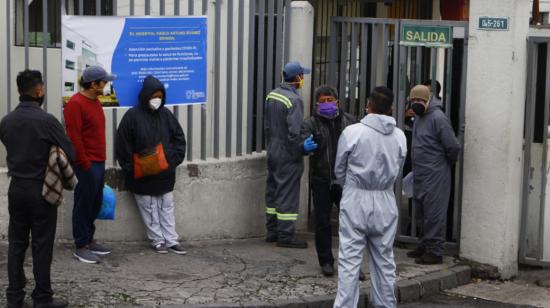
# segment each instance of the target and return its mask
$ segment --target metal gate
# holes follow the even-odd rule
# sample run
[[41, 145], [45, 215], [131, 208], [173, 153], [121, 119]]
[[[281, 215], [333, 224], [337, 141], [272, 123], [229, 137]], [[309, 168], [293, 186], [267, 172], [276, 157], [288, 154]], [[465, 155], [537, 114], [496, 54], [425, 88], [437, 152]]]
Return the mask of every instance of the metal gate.
[[[435, 90], [435, 80], [440, 81], [442, 88], [440, 93], [446, 114], [451, 121], [456, 134], [462, 146], [464, 139], [464, 116], [468, 26], [467, 22], [362, 18], [333, 17], [331, 20], [330, 55], [328, 82], [338, 88], [340, 99], [344, 109], [359, 118], [363, 117], [367, 98], [371, 90], [376, 86], [383, 85], [392, 89], [396, 95], [394, 115], [400, 128], [404, 129], [404, 116], [408, 93], [412, 86], [431, 80]], [[449, 28], [452, 39], [447, 48], [428, 46], [412, 46], [401, 44], [401, 32], [404, 26], [432, 26]], [[453, 169], [454, 178], [449, 208], [447, 231], [447, 241], [453, 246], [457, 246], [460, 236], [460, 224], [463, 154]], [[396, 183], [396, 198], [399, 206], [400, 218], [397, 240], [408, 243], [416, 242], [418, 238], [415, 217], [411, 201], [402, 195], [401, 176]]]
[[[47, 88], [44, 109], [62, 119], [61, 87], [57, 69], [61, 66], [59, 52], [61, 45], [61, 14], [71, 15], [158, 16], [168, 15], [173, 16], [207, 15], [209, 20], [208, 57], [208, 103], [203, 105], [176, 106], [170, 107], [180, 122], [186, 134], [187, 142], [187, 160], [191, 161], [243, 156], [263, 151], [263, 107], [265, 95], [281, 81], [283, 63], [288, 60], [288, 36], [284, 34], [289, 27], [291, 0], [253, 0], [248, 1], [228, 0], [71, 0], [8, 0], [1, 2], [0, 19], [5, 18], [0, 47], [0, 90], [8, 96], [0, 104], [0, 117], [15, 108], [17, 99], [15, 80], [17, 72], [27, 68], [41, 69]], [[128, 108], [106, 108], [107, 164], [117, 165], [113, 149], [114, 140], [118, 123]], [[0, 147], [0, 157], [5, 156], [4, 149]]]
[[548, 176], [550, 169], [548, 154], [550, 89], [548, 85], [550, 81], [550, 37], [529, 37], [528, 42], [528, 58], [524, 137], [524, 164], [521, 224], [519, 250], [519, 261], [525, 264], [550, 266], [550, 245], [544, 245], [545, 240], [550, 239], [550, 210], [546, 210], [550, 205], [547, 194]]

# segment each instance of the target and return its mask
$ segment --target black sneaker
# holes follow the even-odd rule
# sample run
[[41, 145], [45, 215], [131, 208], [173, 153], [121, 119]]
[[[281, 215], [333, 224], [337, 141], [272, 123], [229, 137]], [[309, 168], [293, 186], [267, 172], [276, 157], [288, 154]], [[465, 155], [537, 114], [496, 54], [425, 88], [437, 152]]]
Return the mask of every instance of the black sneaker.
[[178, 245], [175, 245], [168, 247], [168, 250], [174, 253], [181, 255], [185, 255], [187, 253], [184, 249], [180, 244], [176, 244]]
[[293, 248], [307, 248], [308, 246], [307, 242], [305, 241], [300, 240], [296, 239], [291, 239], [293, 240], [281, 241], [277, 241], [277, 245], [278, 247]]
[[442, 264], [443, 262], [443, 258], [444, 257], [435, 255], [429, 252], [425, 252], [421, 257], [415, 259], [415, 262], [416, 264], [427, 265]]
[[328, 263], [327, 263], [321, 266], [321, 268], [322, 272], [325, 277], [330, 277], [334, 275], [334, 269], [332, 264]]
[[407, 257], [412, 258], [419, 258], [425, 253], [425, 249], [419, 247], [414, 250], [410, 251], [406, 253]]
[[167, 254], [168, 252], [168, 250], [164, 244], [158, 244], [152, 247], [152, 248], [156, 253], [163, 254]]
[[101, 245], [94, 241], [88, 245], [88, 249], [93, 253], [99, 255], [106, 255], [111, 253], [112, 252], [112, 248], [105, 245]]
[[68, 302], [64, 300], [60, 299], [55, 299], [55, 298], [50, 301], [46, 302], [34, 302], [33, 308], [63, 308], [68, 306]]
[[275, 234], [270, 234], [272, 235], [268, 235], [265, 237], [265, 241], [268, 243], [272, 243], [277, 242], [278, 238], [279, 237]]
[[359, 274], [359, 281], [364, 281], [366, 280], [366, 276], [364, 272], [360, 269]]
[[83, 248], [75, 250], [73, 254], [74, 257], [81, 262], [89, 264], [95, 264], [100, 262], [100, 258], [94, 253], [86, 247], [83, 247]]

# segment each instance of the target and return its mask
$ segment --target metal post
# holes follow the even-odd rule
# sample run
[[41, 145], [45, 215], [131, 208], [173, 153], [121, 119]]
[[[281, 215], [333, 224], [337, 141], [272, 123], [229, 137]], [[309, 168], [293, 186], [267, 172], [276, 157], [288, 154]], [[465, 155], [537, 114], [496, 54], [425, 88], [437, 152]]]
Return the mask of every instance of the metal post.
[[331, 86], [337, 87], [336, 82], [337, 82], [336, 75], [336, 67], [337, 51], [336, 47], [337, 43], [337, 24], [335, 20], [331, 18], [330, 25], [330, 41], [329, 48], [330, 46], [329, 57], [330, 57], [329, 64], [329, 82]]
[[78, 15], [82, 15], [80, 16], [84, 15], [84, 2], [83, 0], [79, 0], [79, 4], [78, 11], [79, 11]]
[[[43, 62], [43, 75], [44, 87], [46, 90], [44, 98], [43, 108], [47, 111], [47, 95], [48, 91], [47, 86], [48, 82], [47, 71], [47, 50], [49, 42], [48, 37], [48, 6], [46, 0], [42, 0], [42, 25], [43, 29], [42, 34], [43, 39], [42, 40]], [[9, 10], [8, 13], [9, 15]]]
[[[289, 60], [289, 42], [291, 27], [290, 17], [291, 13], [291, 0], [285, 0], [285, 24], [284, 31], [285, 35], [284, 50], [284, 61], [282, 62], [287, 63]], [[262, 0], [261, 3], [263, 2]]]
[[339, 61], [340, 59], [339, 76], [339, 93], [340, 99], [345, 99], [346, 95], [345, 91], [345, 87], [347, 83], [347, 76], [346, 72], [347, 72], [348, 52], [347, 48], [348, 44], [347, 27], [347, 23], [343, 22], [341, 24], [341, 33], [340, 56]]
[[[265, 62], [263, 45], [264, 47], [265, 11], [265, 2], [261, 0], [259, 1], [258, 20], [258, 33], [257, 52], [258, 56], [257, 79], [256, 77], [257, 82], [256, 89], [257, 93], [256, 108], [256, 152], [262, 152], [263, 136], [263, 115], [264, 92], [265, 88], [264, 79], [264, 68]], [[289, 28], [285, 28], [286, 31]]]
[[9, 16], [10, 16], [11, 8], [10, 6], [11, 0], [7, 0], [6, 3], [6, 10], [8, 18], [6, 18], [6, 55], [7, 55], [6, 59], [6, 63], [7, 95], [7, 112], [11, 112], [11, 45], [12, 47], [11, 38], [11, 24]]
[[284, 12], [283, 0], [277, 0], [276, 26], [276, 39], [275, 71], [274, 75], [275, 77], [274, 81], [276, 85], [280, 83], [282, 79], [282, 68], [283, 64], [282, 63], [283, 59], [284, 35], [283, 28], [284, 16], [283, 12]]
[[241, 157], [242, 153], [243, 125], [243, 94], [244, 90], [243, 81], [243, 52], [244, 46], [243, 41], [244, 19], [244, 3], [240, 2], [237, 2], [239, 7], [238, 8], [238, 14], [237, 47], [238, 52], [237, 57], [237, 83], [238, 87], [237, 94], [237, 101], [236, 144], [236, 155]]
[[[550, 98], [550, 87], [545, 86], [544, 114], [543, 139], [543, 151], [541, 171], [541, 192], [540, 205], [539, 218], [538, 251], [539, 253], [537, 257], [539, 261], [544, 259], [544, 253], [545, 209], [545, 202], [547, 178], [548, 162], [548, 130]], [[545, 85], [548, 85], [550, 74], [550, 43], [546, 43], [546, 73], [544, 77]]]
[[[116, 144], [117, 133], [118, 123], [118, 108], [112, 108], [113, 118], [112, 116], [113, 134], [113, 144], [117, 145]], [[113, 0], [113, 16], [118, 16], [118, 5], [117, 0]], [[113, 166], [117, 166], [117, 159], [115, 147], [113, 147]]]
[[255, 38], [255, 6], [256, 0], [251, 0], [249, 7], [249, 14], [248, 57], [249, 58], [248, 65], [247, 98], [248, 99], [247, 106], [247, 148], [246, 153], [251, 154], [253, 150], [253, 125], [254, 91], [254, 67]]
[[368, 95], [367, 80], [368, 73], [367, 69], [368, 59], [368, 23], [362, 23], [361, 26], [360, 54], [360, 79], [359, 84], [360, 90], [359, 105], [359, 109], [357, 112], [358, 118], [360, 118], [362, 113], [365, 109]]
[[[203, 104], [200, 106], [201, 110], [201, 159], [206, 161], [207, 153], [207, 113], [206, 104]], [[208, 1], [204, 0], [202, 2], [202, 14], [206, 16], [208, 10], [207, 6], [207, 2]]]
[[351, 37], [350, 60], [350, 73], [349, 92], [349, 98], [347, 106], [344, 108], [353, 114], [354, 114], [357, 109], [357, 104], [356, 106], [357, 99], [356, 95], [357, 83], [357, 27], [356, 23], [351, 23]]
[[130, 0], [130, 14], [132, 17], [135, 13], [135, 9], [134, 0]]
[[214, 49], [215, 51], [214, 68], [215, 72], [214, 81], [214, 123], [213, 154], [214, 158], [219, 159], [219, 146], [220, 140], [219, 140], [220, 104], [219, 98], [220, 94], [220, 40], [219, 35], [221, 31], [221, 1], [215, 1], [215, 36], [216, 36]]
[[233, 77], [232, 79], [233, 71], [233, 0], [226, 0], [227, 2], [227, 48], [226, 91], [226, 144], [225, 142], [226, 150], [226, 157], [231, 157], [232, 145], [232, 135], [233, 93]]
[[446, 71], [444, 83], [444, 100], [445, 112], [450, 119], [451, 112], [451, 108], [452, 77], [453, 67], [452, 69], [453, 59], [453, 49], [449, 47], [446, 51]]
[[[193, 118], [194, 120], [193, 111], [195, 106], [189, 105], [187, 108], [187, 160], [192, 162], [193, 158], [193, 141], [194, 137], [193, 130]], [[194, 15], [194, 0], [188, 0], [188, 15]], [[179, 116], [179, 106], [176, 105], [174, 108], [174, 113]], [[176, 3], [177, 3], [177, 8], [178, 10], [177, 15], [179, 15], [179, 10], [180, 0], [176, 0], [175, 7], [176, 10]]]
[[145, 0], [145, 15], [150, 15], [150, 11], [151, 9], [150, 4], [150, 0]]
[[274, 4], [274, 0], [266, 0], [268, 5], [267, 6], [267, 40], [266, 71], [266, 90], [269, 91], [274, 88], [273, 81], [273, 71], [274, 49], [274, 8], [275, 10]]
[[[28, 9], [29, 4], [29, 0], [25, 0], [23, 1], [24, 7], [24, 17], [23, 21], [24, 39], [24, 49], [25, 69], [29, 69], [29, 7]], [[8, 16], [8, 20], [10, 12], [7, 12]]]
[[384, 81], [384, 85], [389, 87], [390, 86], [387, 82], [387, 78], [389, 69], [388, 52], [389, 32], [389, 25], [383, 23], [382, 28], [382, 33], [383, 31], [382, 40], [382, 57], [383, 55], [382, 64], [382, 77]]
[[377, 40], [378, 36], [376, 32], [376, 31], [378, 27], [376, 24], [371, 24], [371, 65], [370, 72], [371, 70], [370, 87], [370, 93], [376, 86], [377, 68], [376, 63], [377, 65]]
[[534, 104], [535, 106], [536, 80], [537, 72], [536, 68], [538, 64], [538, 53], [536, 49], [536, 45], [530, 39], [528, 42], [528, 55], [527, 78], [526, 105], [525, 109], [526, 119], [525, 125], [524, 150], [523, 175], [522, 210], [520, 232], [519, 259], [523, 261], [526, 257], [526, 246], [527, 242], [526, 235], [527, 221], [529, 209], [528, 203], [529, 197], [529, 176], [531, 164], [531, 145], [533, 141], [533, 129], [535, 114]]

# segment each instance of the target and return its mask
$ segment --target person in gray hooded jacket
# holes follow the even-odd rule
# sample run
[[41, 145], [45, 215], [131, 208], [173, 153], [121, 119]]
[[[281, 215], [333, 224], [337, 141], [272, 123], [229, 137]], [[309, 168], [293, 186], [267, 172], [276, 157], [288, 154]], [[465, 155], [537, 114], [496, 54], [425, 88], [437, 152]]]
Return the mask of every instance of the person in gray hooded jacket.
[[395, 119], [390, 116], [392, 112], [393, 93], [387, 87], [375, 87], [368, 100], [367, 115], [359, 123], [349, 126], [344, 130], [339, 140], [335, 168], [336, 180], [343, 185], [343, 194], [340, 205], [340, 223], [339, 236], [340, 240], [338, 264], [338, 290], [334, 308], [352, 308], [357, 307], [359, 296], [358, 278], [364, 250], [367, 246], [371, 284], [371, 293], [370, 298], [374, 307], [396, 307], [396, 300], [394, 292], [396, 269], [393, 252], [393, 245], [398, 223], [398, 210], [393, 189], [396, 180], [401, 171], [407, 152], [405, 135], [396, 125]]
[[413, 130], [412, 149], [413, 193], [413, 203], [417, 216], [418, 224], [421, 228], [421, 236], [419, 245], [415, 250], [408, 252], [407, 256], [415, 258], [415, 263], [422, 264], [441, 264], [444, 248], [447, 212], [451, 188], [451, 166], [457, 161], [461, 148], [460, 144], [455, 136], [452, 126], [442, 109], [441, 101], [431, 97], [429, 89], [423, 85], [416, 85], [411, 91], [409, 96], [416, 118]]

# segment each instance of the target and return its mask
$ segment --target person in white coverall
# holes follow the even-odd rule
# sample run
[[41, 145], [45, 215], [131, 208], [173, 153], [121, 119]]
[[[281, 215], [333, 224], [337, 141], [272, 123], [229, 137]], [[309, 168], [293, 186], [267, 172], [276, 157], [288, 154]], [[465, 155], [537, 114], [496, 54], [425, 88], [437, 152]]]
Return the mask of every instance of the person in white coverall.
[[396, 299], [394, 293], [396, 265], [394, 261], [393, 244], [398, 222], [398, 210], [393, 190], [395, 182], [402, 168], [407, 152], [406, 139], [402, 130], [396, 127], [396, 120], [391, 116], [392, 110], [393, 94], [391, 90], [385, 87], [375, 87], [368, 100], [367, 114], [359, 123], [349, 126], [344, 130], [339, 140], [335, 169], [335, 175], [338, 182], [343, 185], [343, 194], [340, 205], [340, 215], [338, 273], [338, 290], [334, 306], [336, 308], [346, 307], [348, 308], [357, 307], [359, 296], [358, 276], [363, 257], [363, 250], [367, 248], [371, 286], [370, 298], [374, 307], [396, 307]]

